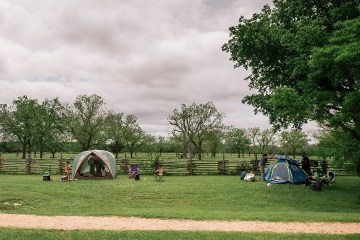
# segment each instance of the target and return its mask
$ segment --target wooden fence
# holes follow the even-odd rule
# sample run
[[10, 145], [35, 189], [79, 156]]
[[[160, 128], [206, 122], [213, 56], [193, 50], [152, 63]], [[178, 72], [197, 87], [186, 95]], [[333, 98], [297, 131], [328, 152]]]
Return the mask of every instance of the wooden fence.
[[[192, 160], [190, 165], [189, 159], [160, 159], [159, 163], [164, 167], [166, 175], [238, 175], [243, 171], [258, 173], [258, 161], [254, 160], [215, 160], [211, 159], [203, 160]], [[69, 161], [72, 165], [73, 159], [60, 158], [48, 159], [31, 158], [25, 159], [11, 159], [7, 160], [0, 157], [0, 174], [42, 174], [47, 171], [53, 175], [64, 175], [64, 170], [66, 162]], [[117, 174], [127, 174], [131, 164], [137, 164], [141, 174], [145, 175], [149, 175], [153, 174], [153, 160], [149, 159], [116, 159], [117, 170]], [[334, 168], [331, 164], [327, 164], [327, 170], [336, 171], [336, 175], [356, 175], [355, 171], [350, 171], [347, 169]], [[316, 161], [312, 161], [312, 170], [319, 169], [321, 170], [321, 166]]]

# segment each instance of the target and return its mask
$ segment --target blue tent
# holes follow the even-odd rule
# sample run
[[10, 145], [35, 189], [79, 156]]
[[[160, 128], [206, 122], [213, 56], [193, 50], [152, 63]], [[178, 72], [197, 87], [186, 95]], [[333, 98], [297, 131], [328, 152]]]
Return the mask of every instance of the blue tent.
[[265, 172], [265, 180], [269, 183], [275, 184], [280, 183], [284, 183], [288, 182], [293, 183], [304, 183], [307, 179], [307, 175], [304, 170], [299, 167], [299, 165], [300, 161], [286, 158], [282, 156], [277, 156], [278, 159], [271, 163], [267, 168]]

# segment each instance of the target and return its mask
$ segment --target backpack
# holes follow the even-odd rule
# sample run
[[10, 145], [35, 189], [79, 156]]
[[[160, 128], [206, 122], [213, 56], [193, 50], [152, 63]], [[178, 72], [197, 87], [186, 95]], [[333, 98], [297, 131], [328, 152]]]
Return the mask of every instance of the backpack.
[[243, 180], [244, 180], [245, 177], [247, 173], [246, 171], [243, 171], [240, 176], [240, 179]]
[[137, 172], [135, 175], [135, 180], [140, 180], [140, 174]]

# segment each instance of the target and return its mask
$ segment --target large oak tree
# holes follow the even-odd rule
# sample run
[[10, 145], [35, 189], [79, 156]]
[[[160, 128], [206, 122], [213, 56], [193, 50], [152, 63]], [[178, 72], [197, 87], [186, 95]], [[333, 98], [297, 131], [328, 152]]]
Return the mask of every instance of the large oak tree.
[[359, 0], [349, 0], [345, 1], [333, 0], [318, 0], [314, 1], [302, 0], [273, 0], [273, 7], [264, 6], [261, 12], [255, 14], [249, 19], [240, 16], [238, 25], [230, 27], [230, 39], [223, 47], [223, 51], [231, 53], [231, 60], [235, 62], [235, 67], [243, 67], [252, 71], [247, 80], [251, 89], [257, 90], [257, 93], [245, 97], [242, 101], [255, 107], [255, 112], [261, 112], [268, 116], [271, 123], [278, 128], [285, 128], [290, 126], [299, 128], [308, 121], [312, 120], [333, 129], [340, 129], [351, 134], [354, 139], [360, 142], [360, 85], [359, 81], [360, 73], [360, 21]]

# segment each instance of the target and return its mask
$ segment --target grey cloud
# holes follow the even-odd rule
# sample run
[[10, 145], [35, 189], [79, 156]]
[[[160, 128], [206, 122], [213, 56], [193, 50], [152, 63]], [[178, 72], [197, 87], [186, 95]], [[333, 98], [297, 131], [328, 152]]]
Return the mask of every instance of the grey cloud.
[[240, 15], [248, 16], [260, 10], [261, 6], [270, 2], [265, 0], [253, 1], [229, 0], [220, 1], [212, 0], [160, 0], [156, 1], [134, 0], [130, 1], [106, 0], [61, 1], [53, 0], [40, 1], [28, 0], [5, 0], [0, 2], [0, 88], [8, 90], [2, 95], [1, 102], [11, 103], [13, 99], [25, 94], [38, 99], [59, 97], [62, 101], [72, 103], [79, 94], [99, 94], [105, 99], [108, 109], [136, 115], [144, 130], [154, 134], [166, 134], [169, 127], [167, 120], [168, 115], [182, 104], [203, 103], [213, 101], [220, 111], [227, 114], [226, 122], [240, 127], [245, 127], [261, 125], [266, 127], [267, 119], [260, 115], [254, 116], [251, 107], [241, 104], [241, 98], [250, 92], [244, 79], [248, 74], [242, 69], [233, 69], [233, 63], [228, 60], [230, 56], [221, 51], [221, 45], [228, 40], [228, 27], [236, 24]]

